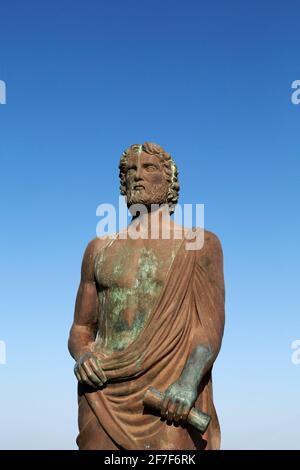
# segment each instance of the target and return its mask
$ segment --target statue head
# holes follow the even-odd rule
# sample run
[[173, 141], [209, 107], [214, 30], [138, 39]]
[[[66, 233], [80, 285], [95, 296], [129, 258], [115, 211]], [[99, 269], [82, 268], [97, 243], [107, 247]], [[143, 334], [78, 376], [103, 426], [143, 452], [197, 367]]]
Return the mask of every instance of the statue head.
[[124, 151], [121, 157], [119, 166], [120, 188], [121, 194], [127, 196], [127, 203], [128, 207], [134, 204], [143, 204], [149, 208], [152, 204], [168, 204], [170, 213], [172, 214], [178, 201], [179, 194], [178, 173], [177, 167], [171, 156], [162, 147], [154, 143], [146, 142], [143, 144], [133, 144]]

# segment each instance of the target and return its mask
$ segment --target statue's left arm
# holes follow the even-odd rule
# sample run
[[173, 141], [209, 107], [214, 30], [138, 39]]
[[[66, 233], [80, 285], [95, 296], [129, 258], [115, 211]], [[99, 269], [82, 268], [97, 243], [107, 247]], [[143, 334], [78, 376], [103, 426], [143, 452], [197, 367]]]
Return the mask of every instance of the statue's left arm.
[[186, 420], [190, 410], [194, 403], [198, 395], [199, 387], [203, 379], [212, 366], [220, 350], [224, 326], [224, 292], [223, 259], [221, 244], [216, 236], [209, 232], [205, 232], [205, 242], [203, 250], [196, 254], [196, 275], [200, 281], [195, 293], [195, 308], [199, 310], [199, 315], [201, 315], [202, 334], [200, 335], [202, 339], [195, 342], [187, 361], [178, 380], [169, 386], [165, 392], [161, 411], [161, 415], [171, 421], [182, 422]]

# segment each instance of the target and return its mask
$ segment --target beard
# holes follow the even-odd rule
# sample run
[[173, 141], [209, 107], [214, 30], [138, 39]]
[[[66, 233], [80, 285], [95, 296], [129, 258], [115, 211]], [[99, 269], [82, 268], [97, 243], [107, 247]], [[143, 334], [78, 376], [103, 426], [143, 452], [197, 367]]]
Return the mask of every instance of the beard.
[[127, 206], [129, 207], [134, 204], [140, 204], [145, 205], [148, 209], [152, 204], [156, 204], [160, 205], [168, 203], [167, 197], [169, 188], [161, 184], [153, 184], [146, 187], [143, 182], [143, 186], [145, 186], [145, 189], [137, 189], [139, 190], [129, 188], [126, 193], [127, 201]]

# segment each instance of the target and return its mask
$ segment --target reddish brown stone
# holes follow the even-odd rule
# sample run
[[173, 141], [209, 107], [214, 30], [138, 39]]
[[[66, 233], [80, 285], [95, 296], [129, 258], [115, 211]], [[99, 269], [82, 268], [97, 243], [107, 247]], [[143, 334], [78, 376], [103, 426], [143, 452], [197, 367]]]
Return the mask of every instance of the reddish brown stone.
[[[217, 237], [206, 230], [202, 250], [186, 250], [186, 240], [176, 239], [175, 234], [188, 232], [169, 220], [178, 199], [179, 188], [175, 163], [163, 149], [155, 144], [146, 143], [142, 146], [133, 146], [123, 155], [120, 165], [121, 192], [127, 195], [129, 207], [136, 203], [143, 203], [147, 208], [147, 213], [135, 219], [142, 233], [153, 223], [150, 203], [164, 204], [157, 219], [159, 239], [124, 239], [117, 235], [113, 240], [105, 238], [95, 239], [88, 245], [83, 259], [81, 281], [77, 296], [74, 321], [70, 332], [69, 349], [76, 361], [75, 374], [79, 381], [79, 435], [77, 441], [80, 449], [218, 449], [220, 444], [220, 430], [212, 398], [211, 370], [221, 345], [224, 323], [224, 289], [222, 251]], [[204, 435], [185, 422], [193, 406], [211, 416], [211, 421]], [[143, 397], [150, 386], [164, 394], [160, 413], [143, 405]], [[170, 222], [171, 239], [162, 240], [162, 230]]]

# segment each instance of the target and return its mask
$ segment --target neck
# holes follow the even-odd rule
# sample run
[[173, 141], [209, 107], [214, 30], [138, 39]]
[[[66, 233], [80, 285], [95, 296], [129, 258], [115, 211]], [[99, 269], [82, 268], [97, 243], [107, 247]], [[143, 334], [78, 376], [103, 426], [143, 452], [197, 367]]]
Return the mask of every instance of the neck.
[[134, 225], [141, 235], [141, 238], [153, 238], [155, 239], [164, 238], [163, 234], [167, 232], [170, 228], [170, 225], [172, 221], [169, 210], [168, 204], [158, 205], [153, 204], [149, 207], [147, 212], [143, 213], [138, 216], [133, 216], [130, 225]]

